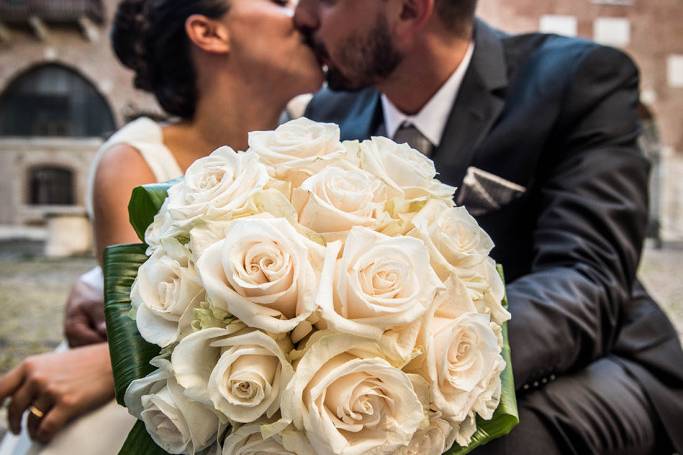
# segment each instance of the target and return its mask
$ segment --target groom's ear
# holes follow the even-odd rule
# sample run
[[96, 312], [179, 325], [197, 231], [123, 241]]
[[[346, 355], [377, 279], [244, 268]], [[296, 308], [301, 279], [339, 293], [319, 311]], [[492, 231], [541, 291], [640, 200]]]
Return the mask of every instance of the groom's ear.
[[398, 3], [398, 20], [395, 24], [395, 31], [400, 39], [409, 39], [423, 30], [435, 12], [435, 4], [436, 0], [396, 0]]
[[188, 37], [193, 44], [202, 50], [209, 53], [221, 54], [228, 53], [230, 49], [230, 36], [227, 27], [220, 21], [211, 19], [202, 15], [195, 14], [188, 17], [185, 23], [185, 30]]

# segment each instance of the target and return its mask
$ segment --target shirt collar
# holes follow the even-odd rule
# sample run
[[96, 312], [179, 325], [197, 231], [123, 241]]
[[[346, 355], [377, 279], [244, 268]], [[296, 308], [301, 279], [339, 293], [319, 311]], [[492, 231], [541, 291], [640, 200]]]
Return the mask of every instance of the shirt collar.
[[435, 146], [439, 145], [452, 107], [471, 61], [474, 49], [474, 43], [470, 43], [462, 62], [449, 78], [417, 115], [404, 115], [383, 93], [381, 97], [386, 133], [389, 138], [393, 138], [399, 127], [404, 123], [412, 124]]

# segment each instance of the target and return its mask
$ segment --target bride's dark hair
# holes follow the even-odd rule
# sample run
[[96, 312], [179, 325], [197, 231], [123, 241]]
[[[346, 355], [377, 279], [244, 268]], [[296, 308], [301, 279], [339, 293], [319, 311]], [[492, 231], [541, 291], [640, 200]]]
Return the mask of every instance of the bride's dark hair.
[[115, 15], [111, 36], [113, 50], [121, 63], [135, 72], [134, 84], [137, 88], [153, 93], [161, 107], [169, 114], [185, 118], [192, 118], [196, 109], [197, 94], [195, 69], [190, 55], [189, 39], [185, 31], [185, 22], [190, 15], [198, 14], [217, 19], [224, 15], [228, 10], [228, 0], [122, 0], [119, 5]]

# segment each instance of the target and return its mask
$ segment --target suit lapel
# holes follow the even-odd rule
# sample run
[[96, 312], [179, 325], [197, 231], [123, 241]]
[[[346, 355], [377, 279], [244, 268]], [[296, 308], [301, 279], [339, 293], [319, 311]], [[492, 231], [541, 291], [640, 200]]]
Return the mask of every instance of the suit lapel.
[[362, 91], [356, 98], [346, 120], [341, 123], [340, 127], [342, 140], [364, 140], [376, 134], [382, 120], [382, 115], [380, 105], [380, 94], [375, 88], [370, 88]]
[[507, 79], [505, 57], [501, 41], [497, 33], [481, 21], [477, 21], [475, 28], [475, 49], [471, 62], [448, 119], [440, 145], [435, 151], [433, 156], [437, 169], [442, 169], [442, 177], [452, 184], [460, 185], [474, 157], [475, 150], [491, 129], [504, 107], [504, 90], [507, 85]]

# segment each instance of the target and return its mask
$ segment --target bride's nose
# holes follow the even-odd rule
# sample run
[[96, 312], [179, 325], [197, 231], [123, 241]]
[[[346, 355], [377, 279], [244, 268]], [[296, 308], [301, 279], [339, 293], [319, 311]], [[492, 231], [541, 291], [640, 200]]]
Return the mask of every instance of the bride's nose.
[[300, 0], [296, 6], [294, 14], [294, 22], [297, 28], [301, 30], [314, 30], [318, 28], [319, 24], [316, 12], [316, 6], [317, 0]]

